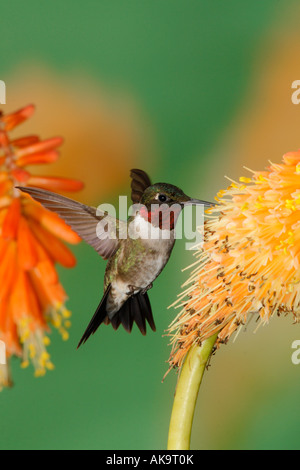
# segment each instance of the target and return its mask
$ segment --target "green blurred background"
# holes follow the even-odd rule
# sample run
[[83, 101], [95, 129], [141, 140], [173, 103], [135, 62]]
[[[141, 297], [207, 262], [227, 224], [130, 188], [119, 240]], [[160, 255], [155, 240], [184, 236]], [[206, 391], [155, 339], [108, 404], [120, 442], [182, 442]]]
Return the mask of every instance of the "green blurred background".
[[[80, 177], [86, 182], [86, 190], [76, 197], [87, 203], [117, 202], [118, 194], [129, 194], [129, 170], [133, 167], [145, 168], [155, 181], [165, 181], [181, 186], [190, 196], [211, 200], [219, 189], [226, 187], [225, 174], [235, 178], [244, 173], [243, 165], [262, 170], [269, 159], [279, 162], [283, 153], [297, 149], [300, 143], [300, 108], [291, 103], [291, 82], [300, 78], [299, 59], [299, 6], [293, 1], [238, 1], [173, 0], [57, 1], [15, 1], [1, 3], [0, 79], [7, 83], [7, 104], [1, 108], [8, 112], [34, 101], [37, 107], [36, 116], [16, 132], [20, 135], [37, 131], [45, 138], [58, 133], [66, 138], [60, 163], [49, 168], [49, 173]], [[169, 340], [163, 335], [176, 312], [166, 307], [173, 302], [188, 274], [180, 270], [192, 262], [192, 254], [185, 251], [185, 240], [179, 240], [169, 263], [150, 293], [158, 331], [142, 337], [135, 329], [132, 334], [103, 327], [77, 352], [76, 345], [101, 296], [105, 263], [88, 247], [82, 244], [74, 249], [79, 264], [72, 270], [60, 269], [61, 280], [69, 296], [68, 306], [73, 312], [70, 340], [65, 342], [53, 331], [50, 351], [56, 369], [36, 380], [31, 369], [22, 370], [17, 359], [11, 363], [15, 387], [0, 394], [0, 449], [165, 449], [169, 422], [177, 376], [172, 371], [162, 383], [170, 351]], [[219, 350], [206, 374], [196, 410], [192, 439], [192, 449], [299, 449], [300, 393], [300, 367], [291, 363], [291, 343], [300, 337], [299, 327], [289, 318], [276, 318], [254, 335], [252, 323], [238, 338]], [[121, 125], [114, 117], [122, 113]]]

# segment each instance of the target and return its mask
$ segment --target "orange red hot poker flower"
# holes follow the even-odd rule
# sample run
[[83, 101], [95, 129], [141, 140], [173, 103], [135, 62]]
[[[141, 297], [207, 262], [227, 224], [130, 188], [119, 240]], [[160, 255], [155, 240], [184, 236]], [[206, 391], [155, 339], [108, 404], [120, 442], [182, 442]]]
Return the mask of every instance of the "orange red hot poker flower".
[[[16, 189], [15, 186], [26, 185], [57, 191], [78, 191], [84, 185], [79, 181], [63, 178], [35, 176], [28, 171], [27, 166], [55, 162], [59, 156], [57, 148], [62, 142], [62, 138], [56, 137], [42, 141], [35, 135], [14, 139], [10, 139], [9, 132], [33, 114], [35, 108], [30, 105], [12, 114], [6, 115], [0, 114], [0, 340], [4, 341], [6, 348], [7, 363], [13, 354], [22, 357], [21, 367], [26, 367], [31, 360], [35, 369], [35, 376], [43, 375], [47, 369], [54, 368], [46, 348], [50, 341], [47, 335], [49, 331], [49, 323], [58, 328], [63, 338], [67, 340], [70, 313], [64, 305], [67, 297], [56, 272], [55, 262], [67, 267], [73, 267], [76, 261], [72, 253], [64, 242], [74, 244], [80, 241], [79, 237], [54, 213], [48, 211], [25, 194]], [[0, 368], [0, 389], [4, 386], [10, 385], [9, 366], [2, 364]]]
[[[216, 199], [219, 204], [206, 212], [210, 214], [204, 226], [204, 243], [197, 253], [198, 259], [196, 266], [188, 282], [189, 287], [180, 297], [179, 302], [183, 302], [183, 309], [170, 327], [173, 346], [170, 358], [170, 367], [181, 366], [187, 352], [193, 344], [199, 344], [204, 340], [218, 332], [217, 345], [227, 341], [233, 333], [242, 328], [251, 314], [259, 314], [260, 323], [267, 323], [273, 314], [292, 314], [296, 322], [300, 317], [300, 151], [286, 153], [281, 164], [271, 164], [264, 172], [253, 171], [251, 178], [241, 177], [239, 183], [233, 182], [228, 189], [221, 191]], [[187, 294], [187, 300], [183, 301]]]

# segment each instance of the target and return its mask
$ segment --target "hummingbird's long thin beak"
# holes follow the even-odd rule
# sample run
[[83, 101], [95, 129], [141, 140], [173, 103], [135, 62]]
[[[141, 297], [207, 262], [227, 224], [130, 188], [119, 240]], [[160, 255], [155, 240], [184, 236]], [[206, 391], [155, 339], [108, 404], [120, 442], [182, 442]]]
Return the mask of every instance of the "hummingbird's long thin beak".
[[201, 200], [191, 198], [191, 199], [187, 200], [189, 201], [184, 202], [184, 206], [191, 205], [203, 205], [209, 207], [215, 206], [215, 203], [213, 203]]

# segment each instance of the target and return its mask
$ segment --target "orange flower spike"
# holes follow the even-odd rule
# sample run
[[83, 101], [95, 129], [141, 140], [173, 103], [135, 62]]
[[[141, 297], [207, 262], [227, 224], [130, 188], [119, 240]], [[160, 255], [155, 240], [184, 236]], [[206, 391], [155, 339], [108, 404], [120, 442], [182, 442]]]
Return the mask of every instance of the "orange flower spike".
[[[0, 197], [8, 193], [9, 193], [9, 191], [12, 187], [12, 182], [9, 180], [7, 180], [0, 183]], [[0, 207], [1, 209], [1, 204]]]
[[[31, 116], [35, 107], [31, 105], [7, 116], [0, 113], [0, 339], [6, 343], [7, 363], [13, 354], [22, 357], [21, 367], [27, 367], [31, 361], [34, 367], [36, 376], [43, 376], [47, 369], [52, 370], [54, 367], [46, 348], [50, 341], [46, 335], [50, 330], [48, 324], [49, 322], [58, 329], [63, 339], [67, 339], [70, 313], [64, 306], [67, 296], [59, 281], [54, 262], [58, 262], [67, 267], [73, 267], [76, 261], [74, 256], [61, 240], [74, 244], [80, 241], [79, 237], [55, 214], [46, 210], [25, 194], [21, 194], [14, 186], [28, 184], [52, 190], [75, 191], [84, 187], [80, 181], [64, 178], [33, 176], [25, 167], [35, 164], [51, 163], [57, 160], [59, 154], [57, 148], [64, 141], [60, 136], [42, 141], [35, 135], [11, 139], [8, 132]], [[0, 388], [11, 385], [10, 370], [9, 366], [0, 364]]]
[[24, 204], [23, 209], [24, 213], [29, 217], [32, 218], [40, 223], [40, 225], [57, 237], [68, 243], [74, 244], [78, 244], [81, 240], [79, 236], [55, 213], [47, 210], [42, 206], [34, 201], [28, 196], [30, 199], [30, 203]]
[[27, 223], [24, 217], [21, 217], [19, 225], [17, 244], [18, 246], [18, 262], [20, 267], [25, 270], [29, 270], [35, 267], [38, 262], [38, 258], [36, 246], [37, 242], [34, 236], [29, 228]]
[[[3, 338], [4, 338], [6, 331], [7, 317], [8, 305], [8, 301], [7, 297], [3, 297], [0, 302], [0, 331]], [[1, 384], [1, 379], [0, 382]], [[1, 389], [1, 385], [0, 387]]]
[[37, 239], [51, 257], [53, 259], [60, 264], [65, 267], [74, 267], [76, 263], [76, 259], [72, 253], [67, 246], [63, 244], [60, 240], [38, 224], [32, 221], [30, 225], [33, 232]]
[[[218, 195], [219, 204], [209, 210], [210, 219], [205, 222], [203, 247], [198, 251], [199, 263], [186, 285], [190, 286], [180, 296], [179, 302], [183, 302], [183, 309], [171, 325], [169, 330], [173, 344], [170, 360], [170, 367], [181, 367], [184, 359], [192, 344], [199, 344], [219, 331], [216, 346], [228, 341], [233, 333], [241, 329], [247, 320], [250, 312], [256, 312], [262, 324], [267, 323], [273, 314], [288, 313], [292, 314], [296, 322], [300, 321], [300, 152], [285, 153], [282, 164], [271, 164], [267, 170], [262, 172], [253, 172], [253, 178], [240, 177], [240, 183], [233, 183]], [[188, 300], [182, 301], [187, 294]]]
[[27, 287], [25, 283], [25, 274], [23, 270], [19, 269], [14, 282], [13, 290], [11, 294], [10, 300], [11, 304], [11, 310], [13, 317], [15, 323], [17, 324], [20, 318], [28, 318], [31, 314], [28, 302]]
[[43, 278], [46, 282], [48, 284], [57, 284], [59, 281], [58, 275], [53, 262], [50, 256], [42, 246], [37, 241], [36, 246], [36, 248], [38, 256], [39, 261], [36, 267], [39, 272], [40, 272]]
[[[20, 356], [22, 353], [22, 348], [20, 345], [19, 339], [17, 331], [17, 327], [13, 319], [13, 316], [11, 310], [11, 302], [8, 300], [6, 308], [6, 332], [4, 336], [4, 340], [6, 345], [6, 351], [8, 358], [14, 355]], [[7, 372], [7, 377], [8, 375], [10, 385], [12, 384], [9, 372]], [[0, 381], [0, 390], [2, 385]], [[3, 371], [3, 365], [2, 368]]]
[[19, 148], [23, 148], [36, 143], [40, 141], [39, 137], [36, 135], [33, 135], [29, 136], [23, 137], [16, 139], [15, 139], [10, 142], [12, 146]]
[[26, 184], [30, 178], [30, 173], [22, 168], [17, 167], [11, 170], [11, 174], [18, 184], [19, 183]]
[[16, 154], [18, 158], [20, 158], [31, 155], [44, 153], [54, 149], [59, 146], [63, 143], [63, 139], [60, 137], [56, 137], [42, 141], [39, 141], [32, 144], [31, 145], [23, 146], [16, 151]]
[[35, 109], [34, 105], [29, 105], [13, 113], [2, 116], [1, 119], [2, 123], [4, 123], [6, 132], [11, 130], [33, 115]]
[[20, 209], [21, 209], [20, 200], [21, 199], [17, 198], [12, 201], [12, 202], [8, 210], [2, 226], [2, 237], [5, 239], [9, 239], [11, 240], [16, 239], [18, 231], [18, 227], [21, 214]]
[[15, 274], [16, 274], [17, 265], [16, 248], [16, 243], [9, 242], [5, 254], [0, 264], [0, 287], [1, 285], [0, 294], [0, 302], [9, 294], [12, 289]]
[[0, 260], [2, 260], [4, 256], [7, 251], [8, 246], [9, 242], [3, 238], [1, 236], [0, 239]]
[[36, 270], [31, 273], [31, 279], [36, 288], [36, 291], [38, 295], [39, 301], [43, 306], [47, 306], [48, 312], [49, 320], [54, 327], [58, 329], [62, 336], [64, 340], [68, 339], [67, 329], [69, 325], [69, 320], [71, 313], [65, 308], [64, 303], [66, 299], [66, 295], [64, 290], [60, 283], [52, 284], [47, 283], [42, 275], [42, 273]]
[[81, 181], [67, 178], [39, 176], [32, 176], [28, 179], [27, 184], [28, 186], [37, 187], [53, 191], [68, 191], [72, 192], [81, 190], [83, 188], [83, 184]]
[[38, 298], [33, 288], [32, 287], [31, 281], [29, 277], [29, 274], [24, 272], [26, 289], [28, 297], [29, 310], [31, 313], [32, 318], [36, 320], [40, 326], [41, 325], [44, 329], [45, 331], [49, 331], [47, 324], [46, 318], [43, 314], [41, 307], [38, 301]]
[[43, 164], [52, 163], [56, 161], [57, 161], [59, 155], [57, 151], [53, 150], [43, 153], [39, 153], [31, 155], [26, 155], [22, 157], [18, 158], [17, 162], [19, 167], [36, 164]]
[[[0, 145], [3, 149], [4, 148], [8, 146], [10, 142], [8, 136], [6, 132], [0, 128]], [[1, 110], [0, 112], [0, 118], [1, 116]], [[4, 159], [4, 161], [6, 157], [5, 155]]]
[[[43, 311], [50, 308], [54, 307], [58, 300], [57, 298], [53, 299], [47, 295], [47, 291], [46, 286], [48, 286], [47, 277], [46, 280], [43, 276], [44, 273], [40, 271], [38, 267], [37, 268], [29, 272], [30, 280], [32, 284], [37, 295], [37, 297]], [[65, 297], [58, 301], [64, 302], [66, 299], [66, 295]]]

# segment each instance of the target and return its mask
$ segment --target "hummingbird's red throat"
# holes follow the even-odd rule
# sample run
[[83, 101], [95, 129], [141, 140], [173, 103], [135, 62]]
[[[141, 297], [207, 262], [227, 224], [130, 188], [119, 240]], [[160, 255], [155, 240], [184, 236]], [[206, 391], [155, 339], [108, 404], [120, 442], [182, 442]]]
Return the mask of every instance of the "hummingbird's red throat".
[[147, 222], [151, 223], [154, 227], [158, 227], [162, 230], [174, 230], [175, 226], [178, 216], [181, 211], [181, 206], [177, 204], [170, 206], [166, 204], [158, 205], [160, 204], [151, 204], [151, 210], [148, 210], [146, 206], [142, 206], [140, 210], [140, 214]]

